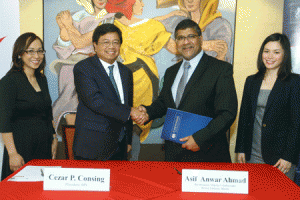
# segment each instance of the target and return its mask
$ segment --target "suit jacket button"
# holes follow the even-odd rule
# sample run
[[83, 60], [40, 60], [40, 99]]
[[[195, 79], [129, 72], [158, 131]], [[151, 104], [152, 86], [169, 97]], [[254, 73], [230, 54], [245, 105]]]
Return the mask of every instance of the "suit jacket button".
[[261, 126], [265, 127], [268, 125], [264, 124]]

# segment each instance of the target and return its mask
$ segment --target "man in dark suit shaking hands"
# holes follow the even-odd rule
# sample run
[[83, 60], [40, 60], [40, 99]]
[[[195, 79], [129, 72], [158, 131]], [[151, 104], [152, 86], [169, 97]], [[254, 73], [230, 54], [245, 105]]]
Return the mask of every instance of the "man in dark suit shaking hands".
[[[230, 127], [235, 119], [237, 111], [237, 99], [233, 77], [233, 69], [232, 65], [226, 62], [218, 60], [205, 54], [202, 49], [202, 41], [201, 31], [198, 25], [190, 19], [186, 19], [179, 23], [175, 30], [175, 39], [178, 52], [182, 55], [183, 60], [167, 69], [165, 75], [163, 88], [157, 100], [153, 102], [151, 106], [140, 106], [138, 110], [147, 112], [149, 120], [161, 117], [166, 114], [167, 108], [172, 108], [214, 118], [207, 127], [181, 140], [186, 143], [180, 144], [168, 141], [165, 141], [165, 147], [166, 161], [199, 162], [231, 162], [229, 151], [229, 146], [226, 137], [226, 132]], [[141, 124], [145, 122], [142, 118], [136, 121]]]
[[124, 65], [116, 61], [120, 51], [120, 47], [122, 43], [122, 33], [114, 24], [103, 24], [95, 29], [93, 36], [93, 43], [96, 55], [88, 58], [77, 63], [73, 69], [76, 90], [79, 98], [79, 102], [75, 124], [76, 127], [73, 147], [75, 159], [100, 160], [127, 160], [127, 153], [131, 149], [132, 132], [132, 117], [139, 112], [136, 108], [131, 108], [133, 103], [133, 85], [132, 72]]

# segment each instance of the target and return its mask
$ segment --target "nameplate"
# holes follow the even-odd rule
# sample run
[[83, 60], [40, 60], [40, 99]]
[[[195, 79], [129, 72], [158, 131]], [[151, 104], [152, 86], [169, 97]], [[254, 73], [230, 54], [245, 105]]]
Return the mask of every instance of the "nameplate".
[[43, 186], [44, 190], [50, 190], [71, 191], [110, 191], [110, 169], [104, 169], [70, 168], [45, 168], [44, 173], [44, 184]]
[[248, 175], [248, 171], [236, 171], [214, 170], [204, 170], [186, 169], [182, 169], [182, 192], [198, 192], [221, 193], [227, 193], [244, 194], [248, 194], [249, 182]]

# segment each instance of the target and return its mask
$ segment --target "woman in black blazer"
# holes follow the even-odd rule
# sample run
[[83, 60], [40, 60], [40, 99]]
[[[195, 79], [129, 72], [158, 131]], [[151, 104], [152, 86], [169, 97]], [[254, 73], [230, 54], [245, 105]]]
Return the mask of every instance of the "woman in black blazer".
[[300, 145], [299, 140], [300, 128], [300, 81], [299, 76], [291, 72], [291, 57], [290, 44], [288, 38], [282, 34], [276, 33], [267, 37], [264, 41], [260, 49], [257, 62], [258, 72], [255, 74], [247, 77], [244, 89], [240, 113], [235, 153], [238, 153], [238, 163], [251, 163], [270, 164], [277, 168], [293, 180], [298, 160], [299, 149]]
[[14, 45], [12, 59], [12, 67], [9, 71], [0, 81], [0, 131], [5, 147], [4, 152], [2, 172], [2, 180], [23, 166], [24, 164], [33, 159], [48, 159], [55, 158], [57, 143], [57, 139], [52, 122], [53, 117], [52, 112], [51, 101], [47, 81], [43, 71], [45, 67], [45, 53], [43, 43], [41, 39], [33, 33], [23, 33], [16, 41]]

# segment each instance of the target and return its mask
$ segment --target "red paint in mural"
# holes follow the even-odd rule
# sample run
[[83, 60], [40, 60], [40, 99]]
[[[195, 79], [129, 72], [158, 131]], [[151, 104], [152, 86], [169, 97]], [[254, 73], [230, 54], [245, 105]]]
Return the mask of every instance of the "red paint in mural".
[[6, 36], [2, 38], [0, 38], [0, 44], [2, 41]]

